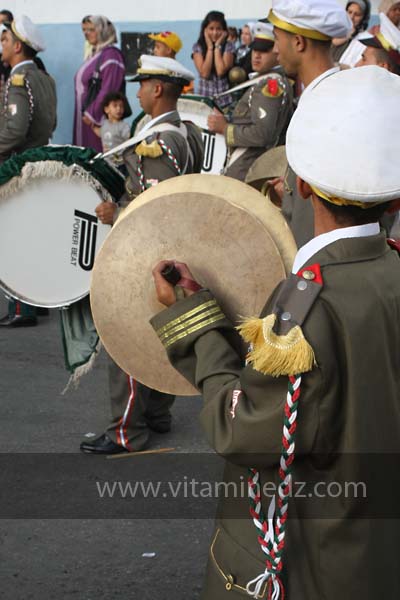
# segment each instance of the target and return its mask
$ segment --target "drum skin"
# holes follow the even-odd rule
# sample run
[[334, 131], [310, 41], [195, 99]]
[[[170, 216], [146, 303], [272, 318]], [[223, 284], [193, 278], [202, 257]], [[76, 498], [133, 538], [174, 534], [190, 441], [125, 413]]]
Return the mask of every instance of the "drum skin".
[[58, 180], [44, 176], [30, 180], [29, 185], [8, 197], [0, 198], [0, 285], [5, 292], [18, 299], [32, 305], [52, 308], [66, 306], [88, 295], [90, 284], [90, 278], [95, 256], [110, 230], [109, 226], [100, 224], [95, 214], [95, 208], [102, 200], [101, 196], [87, 183], [78, 179]]
[[228, 316], [237, 323], [237, 315], [247, 316], [259, 314], [271, 292], [290, 270], [296, 250], [295, 243], [283, 217], [260, 193], [241, 182], [227, 177], [207, 175], [188, 175], [163, 182], [140, 195], [125, 211], [118, 220], [97, 256], [92, 274], [91, 303], [95, 324], [106, 350], [123, 370], [151, 388], [178, 395], [192, 395], [197, 392], [169, 363], [164, 348], [149, 323], [149, 318], [165, 308], [157, 302], [151, 269], [162, 259], [174, 259], [187, 263], [197, 281], [212, 291]]

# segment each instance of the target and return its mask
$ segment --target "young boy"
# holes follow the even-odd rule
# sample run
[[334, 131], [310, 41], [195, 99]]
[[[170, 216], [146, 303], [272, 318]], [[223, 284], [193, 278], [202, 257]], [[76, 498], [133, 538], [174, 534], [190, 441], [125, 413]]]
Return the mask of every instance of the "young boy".
[[[103, 111], [106, 117], [100, 127], [94, 125], [93, 129], [97, 136], [102, 139], [103, 152], [107, 152], [130, 138], [130, 128], [129, 124], [123, 121], [125, 109], [125, 96], [120, 92], [111, 92], [105, 96], [103, 103]], [[114, 156], [113, 160], [117, 164], [122, 160]]]

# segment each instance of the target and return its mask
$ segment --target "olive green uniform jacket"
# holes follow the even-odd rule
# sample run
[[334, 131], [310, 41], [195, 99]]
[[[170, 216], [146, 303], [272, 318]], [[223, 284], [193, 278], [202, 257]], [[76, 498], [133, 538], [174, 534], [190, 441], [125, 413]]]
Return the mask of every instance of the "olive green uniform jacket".
[[281, 70], [274, 70], [268, 77], [247, 90], [237, 104], [232, 117], [232, 122], [228, 126], [225, 133], [225, 137], [228, 148], [228, 160], [225, 175], [244, 181], [247, 173], [255, 160], [267, 150], [276, 146], [285, 144], [286, 131], [293, 112], [293, 92], [290, 82]]
[[[368, 490], [368, 497], [361, 506], [359, 499], [341, 497], [333, 504], [325, 498], [317, 501], [290, 499], [283, 578], [286, 589], [286, 600], [375, 600], [382, 597], [394, 600], [400, 597], [399, 521], [386, 520], [388, 497], [399, 505], [398, 469], [384, 468], [400, 450], [400, 259], [396, 251], [390, 249], [383, 233], [371, 237], [338, 240], [316, 253], [306, 265], [319, 263], [324, 285], [313, 302], [302, 326], [305, 337], [314, 349], [318, 366], [302, 377], [293, 478], [297, 482], [317, 482], [321, 480], [358, 482], [366, 473], [361, 468], [363, 453], [373, 453], [379, 459], [367, 474], [382, 485]], [[276, 482], [281, 445], [284, 407], [287, 390], [287, 377], [272, 378], [243, 365], [238, 339], [231, 324], [219, 309], [211, 293], [204, 289], [154, 316], [151, 322], [166, 346], [171, 363], [200, 390], [204, 399], [201, 422], [211, 446], [226, 459], [225, 481], [238, 483], [248, 478], [248, 466], [260, 469], [261, 484]], [[249, 515], [248, 498], [235, 499], [220, 499], [218, 519], [209, 557], [203, 600], [215, 600], [248, 597], [245, 588], [248, 582], [264, 572], [265, 564], [257, 538], [257, 531]], [[280, 308], [283, 312], [288, 301], [294, 322], [309, 301], [295, 290]], [[273, 294], [262, 314], [269, 314], [278, 294], [288, 285], [288, 279]], [[377, 498], [375, 519], [368, 513], [373, 496]], [[264, 513], [268, 510], [269, 499], [263, 496]]]
[[[156, 185], [160, 182], [180, 174], [200, 172], [203, 161], [203, 143], [200, 130], [193, 123], [185, 122], [187, 133], [187, 139], [192, 152], [188, 154], [187, 144], [183, 136], [173, 130], [150, 134], [143, 142], [126, 150], [123, 155], [124, 162], [127, 168], [129, 176], [126, 183], [126, 187], [129, 198], [125, 198], [125, 202], [131, 200], [143, 191], [138, 175], [138, 167], [141, 162], [144, 179], [144, 184], [146, 188]], [[173, 127], [179, 128], [182, 122], [177, 111], [168, 113], [158, 121], [156, 126], [162, 124], [169, 124]], [[175, 161], [171, 159], [167, 152], [159, 146], [161, 139], [170, 150]], [[154, 152], [160, 156], [152, 156]]]
[[4, 161], [13, 154], [32, 148], [47, 145], [56, 125], [56, 90], [54, 80], [46, 73], [38, 68], [34, 62], [30, 61], [15, 67], [6, 85], [4, 107], [0, 117], [0, 162]]

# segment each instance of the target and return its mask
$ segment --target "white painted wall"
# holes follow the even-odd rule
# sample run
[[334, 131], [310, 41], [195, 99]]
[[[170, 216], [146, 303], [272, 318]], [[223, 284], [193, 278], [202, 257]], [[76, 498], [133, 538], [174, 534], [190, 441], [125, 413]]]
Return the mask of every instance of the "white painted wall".
[[[271, 4], [271, 0], [151, 0], [144, 1], [140, 0], [97, 0], [9, 0], [4, 3], [6, 8], [17, 14], [28, 14], [36, 23], [49, 24], [72, 23], [79, 23], [85, 14], [105, 14], [112, 22], [150, 22], [154, 20], [168, 22], [191, 20], [201, 20], [209, 10], [220, 10], [224, 12], [228, 20], [244, 19], [251, 15], [255, 18], [267, 17]], [[373, 13], [377, 13], [377, 7], [380, 0], [372, 0]], [[346, 0], [339, 0], [342, 4], [346, 4]]]

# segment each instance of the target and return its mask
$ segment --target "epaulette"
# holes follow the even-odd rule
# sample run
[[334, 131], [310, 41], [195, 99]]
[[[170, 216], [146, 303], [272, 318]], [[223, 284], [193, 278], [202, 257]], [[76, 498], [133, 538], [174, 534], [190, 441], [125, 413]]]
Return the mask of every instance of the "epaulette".
[[154, 136], [150, 136], [150, 137], [144, 140], [135, 147], [135, 153], [139, 156], [143, 157], [156, 158], [160, 157], [164, 153], [158, 141]]
[[271, 314], [263, 318], [251, 318], [244, 321], [238, 329], [244, 340], [252, 345], [247, 359], [254, 369], [262, 373], [276, 377], [283, 375], [293, 376], [310, 371], [316, 364], [314, 352], [311, 346], [305, 338], [301, 327], [320, 293], [323, 287], [323, 281], [320, 266], [316, 264], [302, 269], [296, 274], [291, 274], [282, 286], [274, 303]]
[[276, 77], [269, 77], [263, 86], [261, 91], [264, 96], [273, 98], [282, 96], [284, 94], [285, 90], [282, 79], [282, 78], [278, 76]]
[[11, 85], [19, 87], [21, 87], [25, 85], [25, 78], [24, 74], [15, 74], [11, 76]]

